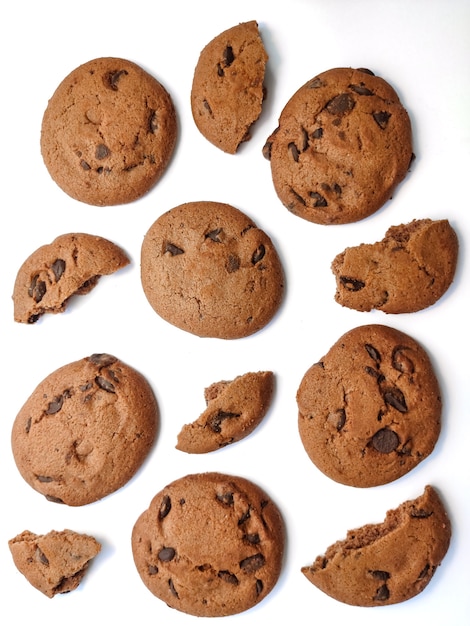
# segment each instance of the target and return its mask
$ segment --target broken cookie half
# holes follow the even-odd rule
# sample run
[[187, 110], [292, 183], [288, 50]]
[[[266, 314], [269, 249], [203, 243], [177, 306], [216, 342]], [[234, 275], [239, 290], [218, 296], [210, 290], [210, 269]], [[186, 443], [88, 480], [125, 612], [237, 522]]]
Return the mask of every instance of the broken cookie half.
[[85, 575], [91, 561], [101, 551], [101, 544], [91, 536], [75, 532], [71, 530], [53, 531], [43, 535], [38, 535], [26, 530], [9, 541], [9, 547], [16, 567], [34, 587], [50, 598], [76, 589]]
[[345, 540], [338, 541], [327, 549], [324, 555], [318, 556], [311, 566], [304, 567], [300, 570], [312, 584], [334, 599], [350, 605], [368, 607], [381, 606], [399, 603], [416, 596], [427, 586], [447, 552], [451, 537], [451, 525], [444, 506], [437, 493], [431, 486], [427, 486], [420, 497], [405, 502], [395, 509], [388, 511], [384, 522], [380, 524], [369, 524], [348, 532]]
[[60, 313], [64, 311], [70, 298], [75, 295], [85, 295], [93, 289], [102, 275], [109, 275], [129, 264], [129, 259], [122, 249], [107, 239], [97, 236], [81, 233], [70, 233], [59, 236], [51, 243], [40, 247], [27, 258], [18, 271], [13, 291], [14, 317], [16, 322], [33, 324], [45, 313]]
[[274, 374], [269, 371], [254, 373], [248, 373], [237, 377], [231, 381], [222, 381], [213, 384], [205, 390], [206, 409], [196, 421], [185, 425], [179, 433], [176, 448], [181, 451], [189, 453], [205, 453], [213, 451], [240, 440], [250, 434], [259, 424], [269, 409], [274, 389]]

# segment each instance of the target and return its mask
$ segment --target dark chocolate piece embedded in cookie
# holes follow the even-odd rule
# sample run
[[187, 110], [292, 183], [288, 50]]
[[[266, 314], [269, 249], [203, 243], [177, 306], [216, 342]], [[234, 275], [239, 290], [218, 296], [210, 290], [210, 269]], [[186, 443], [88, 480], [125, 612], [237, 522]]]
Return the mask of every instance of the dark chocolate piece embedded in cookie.
[[322, 73], [302, 86], [287, 103], [280, 115], [278, 127], [267, 140], [263, 153], [270, 161], [274, 187], [281, 201], [292, 213], [309, 221], [321, 224], [342, 224], [358, 221], [377, 211], [392, 195], [395, 188], [405, 178], [412, 160], [412, 137], [410, 120], [395, 91], [386, 81], [365, 69], [337, 68]]
[[191, 93], [191, 105], [194, 121], [201, 134], [214, 145], [227, 153], [234, 154], [241, 143], [250, 139], [250, 129], [260, 116], [265, 95], [264, 85], [265, 69], [268, 57], [261, 39], [256, 21], [250, 21], [233, 27], [225, 31], [212, 40], [202, 51], [195, 69]]
[[325, 474], [337, 482], [356, 487], [369, 487], [385, 484], [399, 478], [415, 467], [432, 452], [440, 433], [441, 401], [439, 385], [431, 362], [423, 347], [407, 334], [383, 325], [365, 325], [351, 330], [338, 339], [325, 356], [312, 366], [303, 377], [297, 393], [299, 433], [305, 449], [313, 463]]
[[207, 408], [196, 421], [185, 425], [179, 433], [176, 448], [187, 453], [204, 453], [211, 452], [238, 441], [252, 433], [262, 420], [269, 408], [274, 388], [274, 376], [272, 372], [267, 372], [248, 373], [237, 377], [231, 381], [223, 381], [215, 383], [205, 390], [205, 397], [207, 404]]
[[257, 485], [247, 479], [213, 472], [191, 475], [175, 480], [154, 496], [148, 509], [139, 516], [132, 531], [132, 547], [135, 564], [143, 582], [152, 593], [171, 607], [188, 614], [204, 617], [219, 617], [241, 613], [262, 601], [273, 590], [281, 571], [285, 541], [283, 521], [279, 510], [268, 495]]
[[145, 460], [155, 439], [158, 422], [158, 409], [155, 397], [147, 380], [134, 369], [109, 354], [94, 354], [89, 357], [66, 365], [53, 372], [38, 385], [17, 415], [12, 428], [12, 450], [17, 467], [26, 482], [49, 500], [74, 506], [84, 505], [98, 500], [116, 491], [131, 479]]
[[170, 96], [160, 82], [136, 64], [125, 59], [106, 57], [92, 60], [73, 70], [60, 84], [50, 99], [43, 117], [41, 136], [41, 150], [45, 165], [54, 181], [72, 198], [93, 205], [116, 205], [134, 201], [149, 191], [162, 175], [174, 150], [177, 133], [176, 113]]
[[76, 589], [81, 582], [87, 571], [91, 560], [101, 551], [101, 544], [91, 536], [68, 530], [62, 531], [51, 531], [43, 535], [38, 535], [28, 531], [23, 532], [9, 541], [9, 547], [16, 567], [23, 574], [30, 584], [50, 598], [58, 594], [67, 593]]
[[332, 264], [332, 270], [336, 278], [336, 301], [342, 305], [360, 311], [380, 310], [386, 313], [409, 313], [421, 310], [434, 304], [448, 289], [454, 278], [457, 262], [459, 246], [457, 236], [447, 220], [422, 219], [406, 224], [389, 228], [383, 240], [373, 244], [365, 244], [347, 248], [335, 258]]
[[312, 584], [336, 600], [350, 605], [368, 607], [384, 606], [403, 602], [415, 596], [424, 590], [447, 553], [451, 537], [451, 524], [444, 506], [435, 490], [429, 485], [420, 497], [403, 503], [398, 508], [388, 511], [384, 522], [380, 524], [369, 524], [348, 532], [346, 538], [330, 546], [323, 555], [317, 557], [313, 564], [302, 568], [302, 572]]
[[278, 254], [270, 238], [245, 214], [228, 204], [201, 201], [187, 203], [174, 208], [159, 217], [145, 235], [141, 253], [141, 277], [143, 289], [150, 304], [161, 317], [179, 328], [199, 336], [232, 339], [249, 336], [262, 328], [273, 318], [281, 303], [284, 290], [284, 274]]
[[40, 247], [27, 258], [18, 271], [13, 291], [14, 313], [15, 322], [34, 323], [45, 313], [59, 313], [64, 311], [73, 295], [84, 295], [93, 289], [101, 276], [111, 274], [129, 264], [129, 259], [121, 248], [104, 238], [84, 233], [71, 233], [59, 236], [51, 243]]

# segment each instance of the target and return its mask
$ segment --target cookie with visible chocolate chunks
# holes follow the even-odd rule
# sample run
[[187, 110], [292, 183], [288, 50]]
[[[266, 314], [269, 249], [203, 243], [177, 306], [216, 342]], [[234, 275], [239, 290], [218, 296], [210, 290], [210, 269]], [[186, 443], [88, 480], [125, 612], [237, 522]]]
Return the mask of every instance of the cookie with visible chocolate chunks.
[[74, 506], [81, 506], [101, 499], [125, 485], [135, 474], [146, 458], [156, 437], [159, 416], [157, 403], [153, 391], [145, 378], [133, 368], [109, 354], [94, 354], [89, 357], [64, 365], [47, 376], [36, 388], [20, 410], [13, 423], [11, 439], [14, 460], [21, 475], [30, 486], [51, 501]]
[[335, 300], [343, 306], [360, 311], [368, 311], [375, 309], [394, 314], [415, 312], [435, 304], [444, 294], [452, 283], [456, 270], [459, 244], [456, 233], [447, 220], [420, 219], [403, 225], [390, 227], [383, 240], [373, 244], [364, 244], [348, 248], [336, 256], [332, 263], [332, 270], [336, 279], [336, 289]]
[[231, 381], [221, 381], [213, 384], [205, 390], [205, 396], [207, 407], [196, 421], [184, 425], [178, 436], [176, 448], [184, 452], [200, 454], [214, 451], [238, 441], [252, 433], [262, 420], [269, 408], [274, 390], [274, 374], [268, 371], [253, 373], [247, 373], [237, 377]]
[[17, 274], [13, 291], [14, 315], [15, 322], [34, 324], [44, 313], [60, 313], [65, 310], [72, 296], [88, 294], [96, 285], [101, 276], [113, 273], [129, 264], [129, 259], [123, 250], [112, 242], [104, 238], [84, 233], [69, 233], [57, 237], [52, 243], [41, 246], [28, 257], [21, 266]]
[[396, 92], [385, 80], [365, 69], [335, 68], [322, 73], [306, 83], [292, 96], [281, 112], [278, 126], [268, 139], [263, 150], [264, 156], [270, 160], [274, 188], [283, 204], [294, 214], [306, 220], [321, 224], [342, 224], [358, 221], [374, 213], [389, 200], [398, 184], [405, 178], [412, 160], [412, 132], [410, 119]]
[[185, 476], [172, 482], [154, 496], [147, 510], [140, 515], [133, 528], [131, 544], [136, 568], [147, 588], [158, 598], [174, 609], [198, 617], [219, 617], [237, 614], [247, 610], [264, 600], [277, 583], [282, 567], [285, 542], [284, 524], [280, 511], [272, 500], [258, 485], [244, 478], [213, 472]]
[[327, 476], [340, 483], [357, 487], [370, 487], [385, 484], [397, 479], [410, 471], [432, 453], [440, 433], [442, 404], [439, 384], [430, 359], [423, 347], [409, 335], [384, 325], [373, 324], [354, 328], [338, 339], [325, 356], [309, 368], [302, 379], [297, 394], [299, 432], [304, 447], [311, 461]]
[[8, 541], [9, 547], [16, 567], [25, 577], [31, 585], [50, 598], [56, 595], [70, 592], [77, 588], [82, 581], [92, 560], [101, 551], [101, 545], [94, 537], [70, 530], [58, 531], [51, 531], [43, 535], [38, 535], [27, 530]]
[[258, 331], [269, 323], [279, 309], [284, 293], [284, 273], [277, 251], [269, 236], [241, 211], [225, 203], [206, 201], [185, 203], [169, 210], [158, 218], [145, 235], [141, 251], [141, 281], [146, 296], [151, 306], [163, 319], [181, 329], [201, 337], [232, 339], [246, 337]]
[[91, 60], [73, 70], [58, 86], [49, 101], [42, 120], [41, 137], [41, 153], [49, 174], [62, 190], [74, 199], [96, 206], [107, 206], [128, 203], [140, 198], [153, 187], [165, 171], [175, 148], [177, 133], [176, 112], [170, 95], [160, 82], [137, 64], [122, 58], [104, 57]]
[[216, 37], [202, 50], [195, 69], [191, 92], [191, 108], [194, 121], [201, 134], [215, 146], [230, 154], [235, 154], [241, 143], [250, 140], [250, 129], [260, 116], [265, 95], [264, 80], [268, 56], [264, 47], [256, 21], [250, 21], [233, 27], [223, 32]]
[[312, 584], [336, 600], [353, 606], [372, 607], [391, 605], [408, 600], [420, 593], [426, 588], [446, 554], [451, 540], [451, 524], [444, 506], [435, 489], [428, 485], [421, 496], [403, 503], [395, 509], [389, 510], [383, 523], [366, 525], [360, 528], [348, 531], [346, 539], [338, 541], [329, 547], [324, 554], [317, 557], [312, 565], [304, 567], [300, 570]]

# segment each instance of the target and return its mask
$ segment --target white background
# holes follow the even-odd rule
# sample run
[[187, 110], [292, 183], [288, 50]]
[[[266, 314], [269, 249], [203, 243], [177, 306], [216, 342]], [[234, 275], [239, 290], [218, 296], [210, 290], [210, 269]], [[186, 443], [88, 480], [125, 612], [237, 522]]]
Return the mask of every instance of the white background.
[[[231, 2], [115, 0], [61, 2], [29, 0], [2, 4], [1, 135], [0, 313], [2, 372], [1, 382], [0, 453], [2, 484], [0, 524], [0, 620], [2, 624], [69, 625], [106, 623], [185, 624], [208, 621], [171, 610], [144, 587], [133, 565], [130, 543], [131, 528], [154, 494], [169, 482], [188, 473], [212, 470], [243, 475], [264, 487], [283, 511], [288, 536], [284, 567], [276, 589], [258, 606], [225, 622], [249, 625], [277, 621], [311, 625], [326, 612], [330, 624], [369, 625], [414, 624], [459, 626], [469, 621], [470, 546], [469, 447], [470, 436], [468, 342], [470, 208], [468, 191], [470, 140], [470, 3], [457, 0], [235, 0]], [[441, 382], [444, 405], [442, 435], [432, 455], [412, 472], [392, 484], [365, 490], [342, 486], [323, 476], [307, 458], [297, 432], [296, 390], [304, 373], [348, 329], [366, 323], [386, 323], [410, 334], [428, 350]], [[337, 66], [368, 67], [394, 85], [412, 119], [416, 160], [408, 177], [381, 211], [361, 222], [342, 226], [319, 226], [294, 217], [282, 205], [273, 191], [269, 164], [260, 153], [285, 103], [295, 90], [318, 73]], [[10, 433], [14, 417], [37, 384], [56, 368], [96, 352], [110, 352], [145, 374], [156, 392], [162, 417], [158, 440], [143, 468], [125, 488], [95, 504], [79, 508], [54, 505], [32, 490], [19, 476], [11, 454]], [[74, 67], [99, 56], [121, 56], [137, 62], [158, 78], [170, 92], [178, 112], [179, 140], [173, 160], [161, 181], [144, 199], [127, 206], [95, 208], [70, 199], [51, 180], [42, 162], [39, 145], [42, 114], [56, 86]], [[159, 215], [182, 202], [197, 200], [227, 201], [245, 212], [274, 239], [285, 266], [287, 289], [284, 305], [270, 325], [252, 337], [231, 342], [194, 337], [163, 322], [148, 305], [139, 282], [140, 249], [145, 232]], [[425, 592], [404, 604], [378, 608], [355, 608], [336, 602], [311, 585], [299, 571], [351, 528], [383, 520], [387, 510], [421, 494], [426, 484], [433, 484], [442, 495], [453, 524], [452, 547]], [[460, 239], [459, 266], [453, 286], [437, 305], [416, 314], [395, 316], [349, 311], [334, 302], [335, 281], [329, 263], [347, 246], [380, 240], [388, 227], [417, 218], [449, 219]], [[235, 155], [226, 155], [207, 142], [193, 125], [189, 98], [194, 67], [203, 46], [224, 29], [256, 18], [269, 55], [268, 98], [251, 140]], [[72, 302], [66, 314], [45, 317], [35, 326], [14, 323], [11, 296], [17, 269], [32, 251], [63, 233], [80, 231], [105, 236], [124, 248], [133, 261], [128, 268], [102, 280], [91, 294]], [[204, 408], [203, 389], [213, 382], [264, 369], [275, 371], [277, 387], [272, 407], [261, 426], [250, 437], [228, 448], [206, 455], [187, 455], [174, 449], [180, 426], [196, 418]], [[65, 528], [93, 534], [104, 546], [78, 590], [50, 600], [29, 585], [14, 566], [6, 542], [25, 528], [37, 533]]]

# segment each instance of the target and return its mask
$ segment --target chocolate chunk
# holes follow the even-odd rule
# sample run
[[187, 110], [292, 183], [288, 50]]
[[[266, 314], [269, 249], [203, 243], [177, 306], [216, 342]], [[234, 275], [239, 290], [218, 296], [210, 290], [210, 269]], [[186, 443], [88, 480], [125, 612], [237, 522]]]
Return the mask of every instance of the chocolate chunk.
[[317, 192], [310, 192], [309, 195], [312, 200], [314, 200], [313, 205], [316, 208], [323, 208], [328, 206], [328, 204], [326, 198]]
[[220, 235], [223, 231], [223, 229], [221, 228], [217, 228], [205, 234], [205, 239], [209, 239], [215, 242], [220, 243], [222, 242]]
[[217, 494], [216, 499], [223, 504], [231, 506], [235, 503], [234, 502], [233, 493], [229, 492], [221, 494]]
[[383, 111], [379, 112], [377, 112], [373, 113], [373, 117], [375, 121], [379, 126], [381, 129], [385, 129], [387, 127], [391, 114], [387, 112]]
[[350, 291], [359, 291], [365, 287], [365, 283], [360, 280], [345, 276], [340, 276], [340, 281], [341, 285]]
[[398, 447], [399, 443], [399, 438], [397, 434], [392, 430], [388, 428], [384, 428], [375, 433], [375, 434], [372, 438], [372, 445], [376, 451], [384, 454], [388, 454], [394, 451]]
[[385, 584], [378, 588], [376, 595], [372, 598], [376, 601], [383, 601], [388, 600], [390, 596], [390, 592], [387, 586]]
[[237, 255], [231, 254], [230, 254], [227, 261], [226, 268], [229, 273], [232, 273], [238, 270], [240, 267], [241, 262], [239, 257]]
[[109, 393], [115, 393], [115, 388], [113, 384], [102, 376], [96, 376], [95, 381], [98, 386], [99, 387], [105, 391]]
[[45, 281], [39, 280], [39, 275], [35, 275], [32, 280], [28, 292], [29, 296], [32, 297], [35, 301], [37, 303], [41, 302], [47, 290]]
[[168, 252], [172, 256], [181, 255], [179, 254], [184, 254], [184, 250], [173, 244], [169, 242], [167, 242], [165, 246], [165, 248], [164, 252]]
[[65, 271], [66, 265], [65, 261], [62, 259], [56, 259], [52, 265], [51, 268], [54, 274], [54, 275], [56, 282], [58, 282], [62, 276]]
[[171, 509], [171, 500], [169, 496], [165, 495], [162, 500], [159, 511], [158, 516], [160, 520], [164, 519], [169, 513]]
[[223, 55], [223, 59], [226, 67], [228, 67], [234, 62], [235, 58], [235, 56], [233, 52], [233, 48], [231, 46], [227, 46], [224, 51]]
[[120, 79], [122, 75], [126, 75], [129, 73], [125, 70], [118, 70], [116, 71], [108, 72], [104, 78], [104, 84], [108, 87], [115, 91], [119, 90], [118, 89], [118, 84]]
[[160, 551], [159, 550], [158, 557], [160, 561], [167, 562], [171, 561], [175, 557], [176, 553], [175, 549], [170, 547], [164, 547]]
[[404, 351], [409, 351], [409, 348], [399, 346], [393, 349], [392, 356], [392, 365], [394, 369], [403, 373], [410, 374], [414, 373], [415, 369], [413, 361], [409, 357]]
[[392, 389], [388, 389], [383, 392], [383, 396], [386, 403], [391, 406], [397, 410], [401, 413], [407, 413], [408, 409], [404, 395], [402, 391], [396, 387]]
[[220, 410], [210, 421], [209, 425], [212, 431], [217, 433], [221, 433], [221, 424], [224, 420], [228, 419], [239, 418], [240, 414], [239, 413], [227, 412]]
[[63, 395], [54, 398], [54, 400], [49, 403], [46, 413], [47, 414], [49, 415], [54, 414], [60, 411], [63, 405], [64, 397]]
[[246, 572], [251, 573], [259, 569], [264, 566], [265, 562], [265, 558], [262, 553], [258, 553], [244, 559], [240, 563], [240, 568]]
[[110, 152], [106, 145], [102, 144], [99, 144], [96, 148], [95, 153], [95, 157], [100, 160], [101, 160], [109, 156]]
[[251, 260], [254, 265], [261, 261], [264, 257], [266, 252], [265, 247], [262, 243], [255, 251], [252, 256]]
[[353, 84], [349, 85], [349, 88], [353, 91], [359, 95], [366, 96], [371, 96], [375, 94], [363, 84], [365, 83], [361, 83], [359, 84]]
[[239, 581], [235, 574], [232, 573], [226, 570], [224, 570], [218, 572], [218, 577], [222, 579], [224, 581], [230, 584], [237, 585], [239, 584]]
[[380, 363], [381, 359], [381, 356], [379, 352], [375, 347], [370, 344], [365, 344], [365, 348], [369, 355], [376, 363]]
[[336, 96], [327, 103], [325, 109], [332, 115], [341, 116], [352, 111], [355, 105], [355, 100], [349, 93], [344, 93]]

